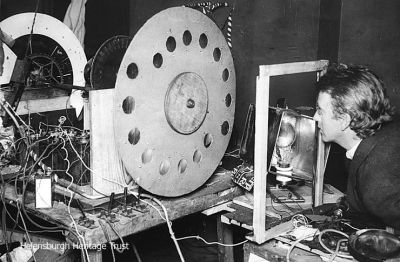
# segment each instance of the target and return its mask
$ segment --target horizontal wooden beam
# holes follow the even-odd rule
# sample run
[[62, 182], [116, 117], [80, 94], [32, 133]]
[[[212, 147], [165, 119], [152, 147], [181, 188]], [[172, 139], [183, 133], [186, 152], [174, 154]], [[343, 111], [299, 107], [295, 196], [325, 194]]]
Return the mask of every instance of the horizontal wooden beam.
[[53, 98], [45, 99], [40, 99], [32, 100], [20, 101], [16, 112], [19, 115], [23, 115], [31, 113], [45, 112], [49, 111], [62, 110], [72, 108], [69, 101], [69, 96], [62, 96]]
[[329, 63], [329, 61], [327, 60], [319, 60], [317, 61], [299, 62], [291, 63], [287, 63], [268, 65], [260, 65], [259, 68], [259, 76], [273, 76], [290, 74], [303, 73], [310, 72], [321, 71], [325, 69]]

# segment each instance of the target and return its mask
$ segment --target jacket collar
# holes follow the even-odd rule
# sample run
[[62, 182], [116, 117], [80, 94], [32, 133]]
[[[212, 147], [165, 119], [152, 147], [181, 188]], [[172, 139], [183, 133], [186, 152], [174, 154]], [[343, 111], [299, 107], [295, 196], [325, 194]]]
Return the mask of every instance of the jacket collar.
[[350, 175], [355, 173], [356, 171], [376, 145], [379, 141], [377, 139], [373, 139], [373, 137], [369, 137], [371, 138], [364, 139], [361, 141], [356, 150], [353, 157], [349, 172]]

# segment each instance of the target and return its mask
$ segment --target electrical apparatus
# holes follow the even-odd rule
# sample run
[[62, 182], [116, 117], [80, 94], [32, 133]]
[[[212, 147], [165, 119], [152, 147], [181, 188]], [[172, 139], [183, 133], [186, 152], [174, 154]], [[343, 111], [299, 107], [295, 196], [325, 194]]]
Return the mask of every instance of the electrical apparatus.
[[[31, 106], [31, 100], [22, 97], [28, 89], [42, 87], [48, 92], [56, 92], [53, 87], [68, 89], [79, 89], [89, 93], [84, 108], [84, 130], [77, 132], [61, 123], [54, 123], [51, 128], [39, 134], [38, 130], [29, 135], [36, 136], [36, 141], [42, 141], [36, 154], [38, 164], [45, 147], [51, 145], [54, 154], [57, 145], [66, 143], [71, 148], [58, 153], [57, 163], [76, 155], [70, 162], [79, 159], [84, 165], [71, 173], [85, 174], [84, 179], [72, 175], [80, 191], [95, 197], [123, 192], [125, 187], [134, 182], [147, 191], [160, 196], [180, 196], [191, 192], [202, 185], [212, 174], [218, 165], [227, 147], [231, 134], [234, 120], [236, 79], [234, 65], [230, 49], [222, 32], [210, 18], [199, 11], [186, 7], [173, 7], [160, 12], [149, 19], [133, 38], [118, 36], [106, 41], [88, 64], [82, 49], [72, 32], [59, 25], [59, 21], [46, 15], [29, 13], [17, 15], [1, 22], [0, 27], [15, 40], [14, 51], [18, 58], [9, 85], [17, 84], [13, 94], [17, 98], [7, 99], [18, 114], [41, 112], [42, 104], [51, 100], [40, 99], [41, 105]], [[64, 95], [62, 100], [58, 99], [53, 109], [65, 108], [70, 99]], [[40, 161], [50, 167], [54, 161]], [[82, 135], [87, 143], [78, 144]], [[70, 171], [73, 166], [64, 167]]]

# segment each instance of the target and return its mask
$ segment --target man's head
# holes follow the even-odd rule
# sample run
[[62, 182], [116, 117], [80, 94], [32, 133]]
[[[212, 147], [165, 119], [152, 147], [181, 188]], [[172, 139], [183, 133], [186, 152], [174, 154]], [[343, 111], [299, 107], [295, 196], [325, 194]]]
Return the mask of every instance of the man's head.
[[317, 84], [318, 97], [317, 100], [317, 110], [314, 116], [321, 130], [323, 140], [327, 142], [335, 142], [339, 143], [344, 139], [349, 139], [351, 135], [355, 135], [359, 138], [365, 138], [374, 134], [380, 127], [385, 122], [391, 121], [394, 111], [387, 97], [383, 83], [371, 70], [360, 66], [350, 66], [340, 65], [329, 68], [326, 74], [320, 80]]

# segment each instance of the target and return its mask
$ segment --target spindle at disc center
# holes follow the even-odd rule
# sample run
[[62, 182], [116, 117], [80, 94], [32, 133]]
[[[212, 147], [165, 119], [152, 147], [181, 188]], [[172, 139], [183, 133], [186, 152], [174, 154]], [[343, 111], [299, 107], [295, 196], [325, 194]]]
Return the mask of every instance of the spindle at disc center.
[[200, 128], [207, 114], [208, 102], [208, 96], [207, 87], [204, 81], [198, 74], [191, 72], [185, 72], [178, 75], [172, 80], [166, 93], [164, 107], [166, 118], [170, 126], [177, 132], [183, 134], [191, 134]]

